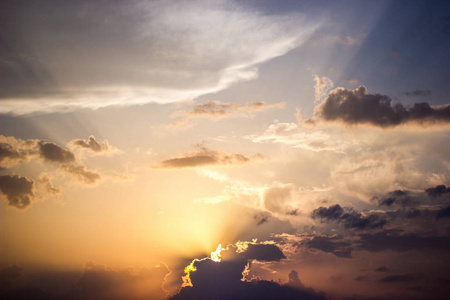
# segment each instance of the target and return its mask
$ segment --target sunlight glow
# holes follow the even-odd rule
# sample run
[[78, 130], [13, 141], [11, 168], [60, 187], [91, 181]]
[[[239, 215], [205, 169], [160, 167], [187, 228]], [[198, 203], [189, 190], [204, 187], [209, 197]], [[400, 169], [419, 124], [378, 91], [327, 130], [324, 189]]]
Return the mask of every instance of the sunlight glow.
[[207, 259], [211, 260], [215, 262], [220, 262], [221, 260], [221, 254], [220, 254], [222, 250], [225, 250], [225, 248], [222, 248], [221, 244], [219, 244], [216, 249], [216, 250], [211, 252], [211, 257], [207, 257], [200, 259], [194, 259], [189, 265], [185, 267], [184, 272], [186, 275], [182, 277], [183, 282], [182, 287], [190, 286], [192, 287], [193, 285], [190, 278], [190, 272], [194, 272], [197, 271], [196, 267], [194, 266], [195, 262], [202, 261]]
[[220, 243], [214, 252], [213, 250], [211, 253], [211, 260], [215, 261], [216, 262], [220, 262], [221, 260], [221, 254], [220, 254], [222, 250], [226, 250], [223, 248], [222, 247]]

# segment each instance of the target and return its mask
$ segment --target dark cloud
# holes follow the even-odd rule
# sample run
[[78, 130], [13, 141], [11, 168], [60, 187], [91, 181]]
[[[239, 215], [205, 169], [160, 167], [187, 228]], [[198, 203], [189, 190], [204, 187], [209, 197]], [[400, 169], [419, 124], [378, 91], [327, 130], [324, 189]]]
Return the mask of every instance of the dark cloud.
[[431, 94], [432, 93], [431, 90], [427, 89], [428, 90], [417, 90], [419, 89], [409, 92], [405, 92], [405, 95], [408, 96], [427, 96]]
[[445, 185], [438, 185], [435, 187], [426, 189], [425, 192], [431, 197], [435, 198], [440, 197], [444, 194], [450, 193], [450, 187], [446, 187]]
[[383, 231], [372, 234], [368, 233], [359, 235], [358, 248], [361, 250], [365, 250], [373, 252], [379, 252], [389, 250], [403, 252], [412, 250], [425, 251], [450, 251], [450, 236], [422, 236], [414, 233], [404, 234], [394, 231]]
[[28, 152], [20, 151], [17, 149], [8, 144], [2, 143], [0, 143], [0, 168], [7, 168], [12, 166], [29, 160], [30, 155]]
[[[388, 196], [384, 198], [378, 199], [378, 204], [381, 206], [387, 206], [398, 205], [403, 207], [410, 206], [414, 204], [415, 204], [410, 196], [408, 191], [402, 190], [395, 190], [395, 191], [388, 193]], [[376, 197], [373, 199], [377, 199]]]
[[391, 283], [404, 282], [413, 281], [418, 279], [418, 277], [411, 274], [406, 274], [402, 275], [392, 275], [386, 276], [380, 279], [378, 282], [385, 283]]
[[[316, 236], [304, 243], [309, 247], [320, 250], [327, 253], [331, 253], [338, 257], [345, 258], [351, 258], [351, 244], [348, 242], [341, 241], [338, 237]], [[300, 244], [296, 244], [297, 247]]]
[[276, 245], [272, 244], [249, 244], [247, 250], [242, 253], [242, 258], [243, 257], [247, 260], [270, 261], [279, 261], [286, 258], [282, 251]]
[[170, 159], [162, 161], [155, 166], [157, 168], [192, 168], [205, 166], [212, 165], [225, 165], [223, 166], [232, 165], [238, 165], [248, 163], [252, 161], [259, 160], [264, 158], [261, 154], [257, 154], [250, 157], [245, 156], [241, 154], [229, 154], [224, 152], [213, 150], [203, 147], [202, 146], [200, 151], [182, 154], [180, 157]]
[[[63, 300], [148, 300], [163, 299], [167, 297], [167, 293], [163, 287], [166, 278], [171, 272], [166, 265], [162, 264], [149, 268], [115, 270], [105, 266], [88, 263], [85, 268], [84, 272], [74, 272], [49, 270], [43, 269], [24, 274], [23, 270], [17, 267], [9, 268], [4, 268], [0, 274], [2, 280], [6, 278], [2, 283], [2, 289], [0, 291], [0, 298], [15, 300], [19, 299], [48, 300], [52, 299]], [[9, 287], [3, 284], [10, 283]], [[26, 280], [22, 280], [25, 276]]]
[[74, 153], [72, 151], [64, 149], [53, 143], [41, 141], [39, 143], [39, 154], [41, 158], [45, 161], [50, 162], [57, 162], [62, 164], [65, 163], [72, 163], [76, 161], [76, 157]]
[[312, 212], [311, 217], [315, 219], [337, 220], [339, 220], [345, 211], [342, 208], [339, 204], [337, 204], [329, 207], [328, 208], [324, 207], [320, 207]]
[[107, 140], [105, 140], [101, 143], [97, 142], [94, 136], [90, 136], [86, 141], [82, 139], [78, 139], [72, 140], [69, 144], [79, 147], [91, 150], [91, 151], [99, 153], [102, 152], [106, 152], [111, 151], [111, 148]]
[[258, 226], [263, 225], [265, 223], [269, 222], [269, 218], [272, 216], [269, 214], [261, 213], [254, 215], [254, 219], [255, 219], [257, 223], [255, 224]]
[[385, 266], [381, 266], [376, 269], [374, 270], [377, 272], [388, 272], [391, 270]]
[[285, 257], [276, 245], [268, 244], [249, 244], [246, 251], [239, 253], [234, 252], [234, 247], [229, 248], [228, 250], [222, 251], [222, 261], [218, 262], [207, 259], [195, 261], [194, 264], [196, 271], [190, 273], [192, 286], [183, 287], [178, 294], [172, 297], [173, 300], [188, 299], [281, 299], [325, 299], [324, 293], [316, 293], [313, 289], [304, 287], [295, 271], [289, 274], [289, 283], [285, 285], [269, 281], [254, 279], [251, 281], [243, 280], [243, 272], [247, 265], [251, 266], [251, 260], [270, 261], [278, 261]]
[[361, 86], [354, 90], [350, 90], [343, 88], [337, 88], [332, 91], [320, 105], [315, 108], [315, 118], [324, 121], [339, 121], [350, 125], [365, 124], [385, 128], [392, 127], [406, 123], [427, 124], [431, 124], [441, 122], [446, 123], [450, 123], [450, 105], [438, 106], [433, 107], [424, 102], [420, 103], [416, 103], [410, 107], [406, 107], [399, 103], [391, 105], [391, 100], [388, 96], [377, 94], [368, 94], [366, 87]]
[[436, 215], [436, 219], [446, 218], [450, 218], [450, 206], [448, 206], [439, 210], [438, 211]]
[[386, 220], [382, 218], [375, 214], [371, 214], [364, 216], [350, 208], [344, 209], [338, 204], [327, 207], [320, 207], [316, 209], [310, 214], [313, 219], [319, 219], [326, 222], [335, 221], [343, 224], [345, 228], [349, 229], [350, 228], [361, 230], [366, 229], [370, 229], [381, 228], [386, 224]]
[[34, 190], [35, 192], [35, 184], [33, 180], [26, 177], [15, 175], [2, 175], [0, 178], [0, 189], [1, 193], [5, 196], [9, 206], [12, 206], [19, 209], [23, 209], [29, 206], [35, 197]]

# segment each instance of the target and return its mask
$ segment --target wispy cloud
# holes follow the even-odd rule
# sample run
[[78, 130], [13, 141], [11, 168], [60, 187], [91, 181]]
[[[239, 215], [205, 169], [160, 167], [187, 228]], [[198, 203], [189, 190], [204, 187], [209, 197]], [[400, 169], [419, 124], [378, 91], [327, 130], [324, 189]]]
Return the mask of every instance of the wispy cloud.
[[[305, 15], [294, 13], [282, 15], [264, 14], [235, 2], [221, 1], [135, 1], [131, 3], [117, 3], [113, 6], [106, 7], [101, 3], [90, 3], [89, 14], [85, 10], [85, 6], [77, 2], [52, 4], [46, 3], [11, 4], [10, 11], [24, 18], [4, 18], [3, 31], [8, 32], [13, 31], [17, 34], [5, 34], [5, 43], [11, 46], [2, 54], [6, 62], [1, 69], [2, 77], [6, 80], [3, 85], [1, 112], [20, 114], [38, 111], [55, 111], [77, 107], [96, 108], [111, 105], [128, 105], [152, 102], [164, 103], [194, 98], [200, 95], [221, 90], [236, 82], [254, 79], [258, 76], [257, 64], [281, 55], [303, 44], [318, 27], [318, 22], [308, 20]], [[58, 26], [60, 18], [64, 18], [65, 26]], [[60, 30], [47, 31], [49, 26]], [[48, 14], [49, 4], [54, 14]], [[20, 53], [13, 50], [20, 47]]]
[[178, 157], [162, 161], [153, 166], [156, 168], [161, 168], [165, 169], [178, 168], [192, 168], [215, 165], [230, 166], [235, 165], [239, 165], [247, 163], [264, 159], [264, 156], [259, 153], [249, 157], [242, 154], [230, 154], [222, 151], [212, 150], [200, 145], [200, 150], [195, 152], [185, 153], [182, 154]]

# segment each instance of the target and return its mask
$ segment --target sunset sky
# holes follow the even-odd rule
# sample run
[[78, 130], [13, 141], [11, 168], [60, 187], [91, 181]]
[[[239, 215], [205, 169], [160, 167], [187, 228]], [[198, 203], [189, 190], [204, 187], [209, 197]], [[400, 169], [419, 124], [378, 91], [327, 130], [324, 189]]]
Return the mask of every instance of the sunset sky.
[[450, 291], [450, 7], [449, 1], [341, 1], [247, 0], [173, 1], [3, 0], [0, 5], [0, 299], [115, 300], [186, 299], [448, 299]]

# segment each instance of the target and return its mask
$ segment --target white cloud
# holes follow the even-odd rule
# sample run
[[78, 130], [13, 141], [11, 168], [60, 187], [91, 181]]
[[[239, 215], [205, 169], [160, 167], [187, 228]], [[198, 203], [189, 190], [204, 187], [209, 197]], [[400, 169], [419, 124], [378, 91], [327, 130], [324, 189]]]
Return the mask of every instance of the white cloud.
[[[7, 41], [13, 45], [25, 45], [27, 52], [22, 53], [21, 60], [15, 60], [16, 52], [5, 53], [11, 64], [2, 72], [8, 75], [27, 67], [43, 78], [34, 82], [22, 80], [18, 77], [9, 77], [8, 88], [2, 95], [1, 113], [11, 112], [16, 114], [29, 113], [35, 111], [54, 111], [76, 107], [96, 108], [111, 105], [126, 105], [153, 102], [164, 103], [194, 98], [200, 95], [221, 90], [238, 81], [251, 80], [258, 76], [258, 70], [255, 65], [281, 55], [301, 45], [318, 27], [318, 23], [309, 21], [302, 14], [274, 15], [264, 15], [255, 10], [250, 10], [228, 1], [141, 1], [115, 5], [107, 8], [95, 3], [90, 4], [90, 9], [73, 2], [65, 6], [56, 5], [51, 9], [56, 13], [49, 15], [44, 4], [37, 7], [20, 28], [25, 28], [23, 33]], [[53, 29], [60, 18], [65, 18], [65, 26], [55, 30], [48, 30], [49, 26]], [[33, 36], [28, 35], [26, 28], [33, 26]], [[46, 22], [41, 21], [44, 14]]]

